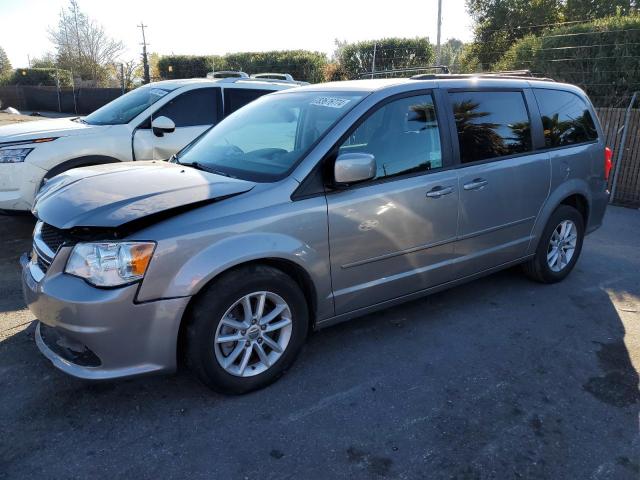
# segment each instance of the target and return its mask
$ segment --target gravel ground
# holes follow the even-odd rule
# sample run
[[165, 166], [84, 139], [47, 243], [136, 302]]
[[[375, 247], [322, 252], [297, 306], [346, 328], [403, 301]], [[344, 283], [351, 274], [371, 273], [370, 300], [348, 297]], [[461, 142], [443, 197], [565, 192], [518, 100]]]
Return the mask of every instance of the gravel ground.
[[186, 373], [106, 383], [89, 383], [64, 376], [39, 354], [33, 341], [33, 316], [24, 308], [19, 285], [18, 255], [28, 249], [33, 220], [27, 217], [0, 217], [0, 472], [0, 478], [224, 478], [237, 479], [416, 478], [639, 479], [640, 441], [638, 435], [640, 340], [640, 211], [613, 207], [608, 210], [604, 227], [589, 237], [575, 272], [560, 285], [546, 286], [529, 282], [515, 269], [316, 333], [290, 372], [272, 387], [242, 397], [226, 397], [210, 392]]

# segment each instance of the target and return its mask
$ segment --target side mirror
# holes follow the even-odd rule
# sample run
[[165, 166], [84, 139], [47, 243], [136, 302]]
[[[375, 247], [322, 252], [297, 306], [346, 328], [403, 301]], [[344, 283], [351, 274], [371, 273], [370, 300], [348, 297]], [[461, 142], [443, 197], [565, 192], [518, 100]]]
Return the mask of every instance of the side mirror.
[[352, 184], [368, 180], [374, 178], [376, 174], [376, 163], [374, 155], [366, 153], [345, 153], [339, 155], [335, 161], [334, 170], [334, 177], [336, 184]]
[[154, 119], [151, 124], [152, 130], [155, 135], [159, 137], [164, 136], [164, 133], [170, 133], [175, 131], [175, 124], [169, 117], [161, 116]]

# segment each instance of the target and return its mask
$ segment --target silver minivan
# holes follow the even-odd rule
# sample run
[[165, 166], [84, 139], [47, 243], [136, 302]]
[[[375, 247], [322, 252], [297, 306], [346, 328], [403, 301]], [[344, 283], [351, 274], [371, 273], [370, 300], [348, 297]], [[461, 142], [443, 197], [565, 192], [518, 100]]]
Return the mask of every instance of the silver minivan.
[[441, 290], [517, 264], [533, 279], [550, 284], [567, 277], [578, 259], [585, 234], [600, 227], [608, 201], [607, 178], [612, 161], [593, 108], [584, 92], [574, 86], [533, 79], [487, 76], [424, 76], [412, 79], [367, 80], [313, 85], [266, 95], [234, 113], [169, 161], [94, 166], [72, 170], [49, 181], [36, 199], [33, 251], [22, 258], [24, 292], [27, 304], [38, 319], [36, 342], [42, 353], [64, 372], [86, 379], [105, 379], [174, 370], [184, 360], [204, 383], [222, 392], [241, 393], [260, 388], [275, 380], [291, 365], [310, 331]]

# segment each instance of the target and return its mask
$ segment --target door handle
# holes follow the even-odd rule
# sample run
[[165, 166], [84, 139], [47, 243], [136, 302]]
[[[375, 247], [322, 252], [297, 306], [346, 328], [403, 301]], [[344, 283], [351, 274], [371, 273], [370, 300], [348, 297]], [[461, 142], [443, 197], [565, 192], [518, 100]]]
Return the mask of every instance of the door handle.
[[445, 195], [447, 195], [453, 192], [453, 187], [449, 186], [445, 187], [443, 187], [437, 186], [439, 187], [434, 187], [433, 189], [426, 193], [426, 197], [431, 198], [439, 198]]
[[477, 178], [470, 182], [463, 185], [464, 190], [478, 190], [484, 187], [488, 184], [488, 181], [484, 179], [480, 178]]

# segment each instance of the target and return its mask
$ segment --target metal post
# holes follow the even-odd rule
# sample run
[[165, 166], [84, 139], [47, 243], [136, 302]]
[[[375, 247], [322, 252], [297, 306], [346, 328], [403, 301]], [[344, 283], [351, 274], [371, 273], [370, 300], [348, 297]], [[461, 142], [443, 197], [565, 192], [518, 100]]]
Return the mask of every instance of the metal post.
[[121, 85], [122, 95], [126, 94], [125, 93], [125, 86], [124, 69], [124, 65], [121, 61], [120, 65], [121, 81]]
[[612, 182], [611, 192], [610, 196], [609, 203], [613, 203], [615, 196], [617, 184], [617, 180], [619, 175], [620, 169], [620, 165], [624, 151], [627, 135], [630, 114], [633, 107], [635, 103], [638, 92], [634, 92], [631, 100], [626, 110], [625, 115], [622, 138], [619, 146], [616, 161], [613, 166], [614, 174]]
[[57, 68], [56, 69], [56, 84], [57, 96], [59, 111], [61, 114], [61, 106], [60, 89], [59, 72]]
[[437, 33], [436, 56], [436, 65], [441, 65], [441, 34], [442, 12], [442, 0], [438, 0], [438, 8], [437, 29]]
[[372, 66], [371, 77], [373, 80], [375, 72], [375, 67], [377, 48], [377, 42], [374, 42], [374, 49], [373, 53]]

